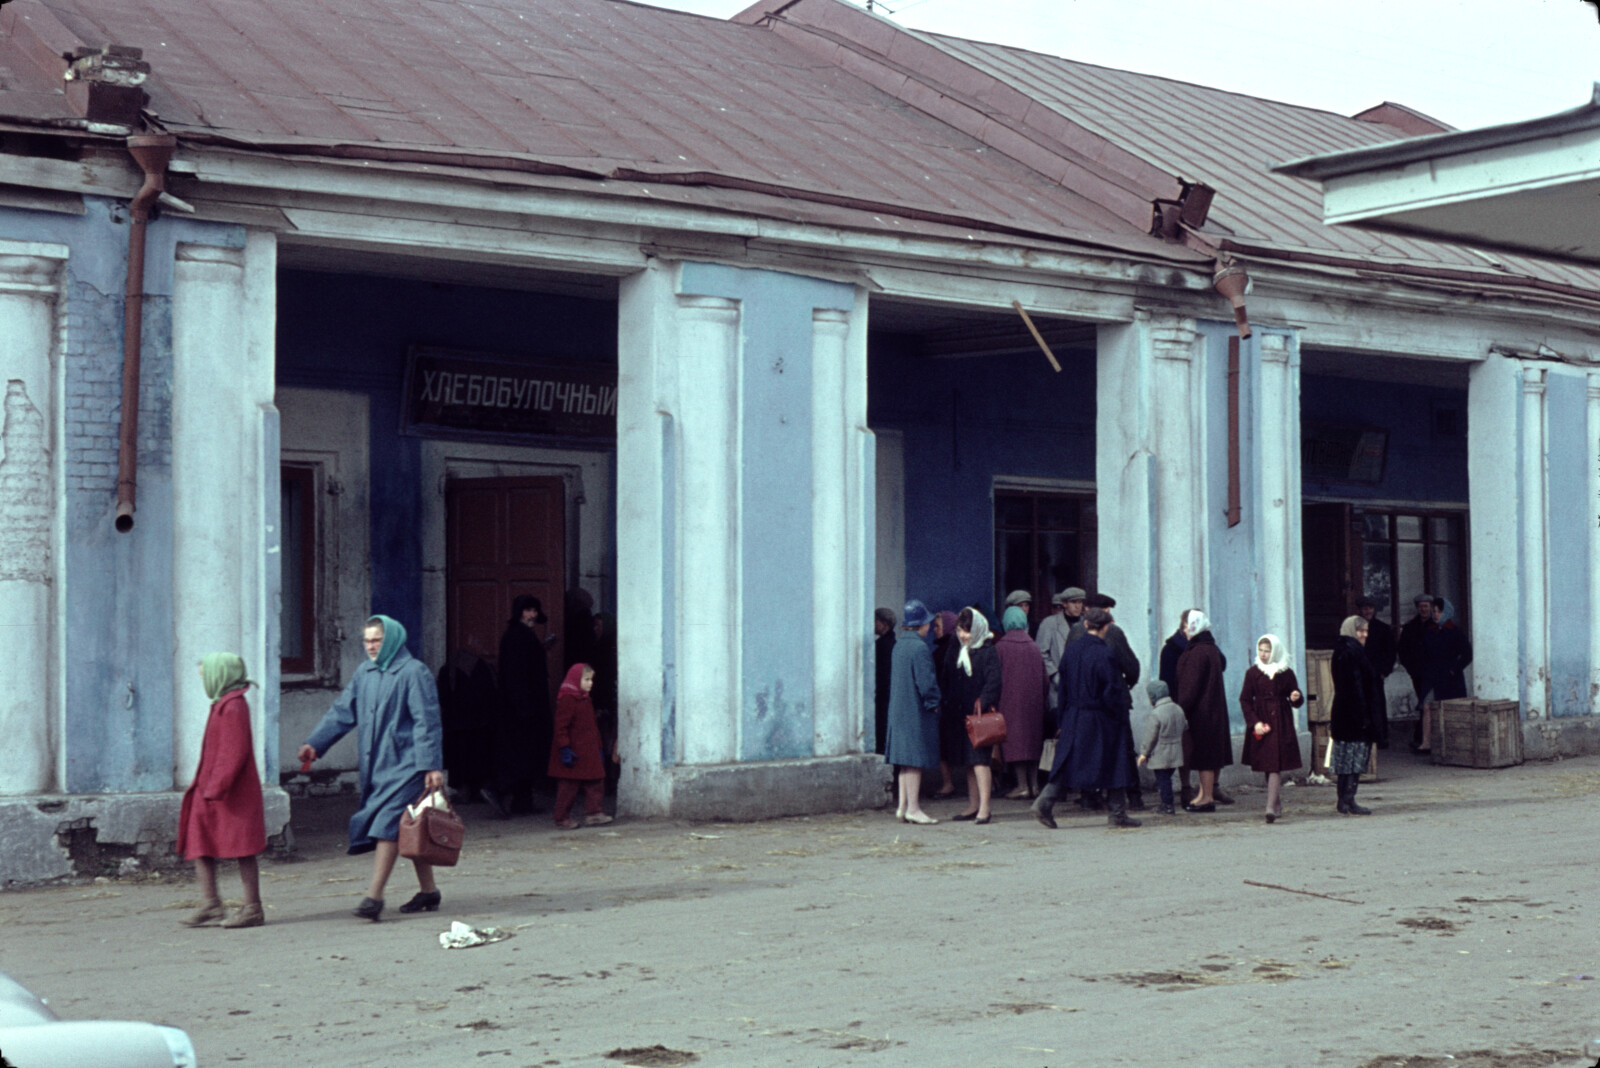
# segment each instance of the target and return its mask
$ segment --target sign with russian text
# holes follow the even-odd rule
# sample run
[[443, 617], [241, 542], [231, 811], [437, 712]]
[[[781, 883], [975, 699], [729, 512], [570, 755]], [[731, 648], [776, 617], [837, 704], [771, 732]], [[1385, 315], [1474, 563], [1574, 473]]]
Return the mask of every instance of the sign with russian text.
[[402, 413], [403, 431], [418, 435], [525, 438], [530, 436], [590, 439], [615, 438], [618, 372], [610, 368], [548, 362], [516, 362], [417, 346], [409, 353]]

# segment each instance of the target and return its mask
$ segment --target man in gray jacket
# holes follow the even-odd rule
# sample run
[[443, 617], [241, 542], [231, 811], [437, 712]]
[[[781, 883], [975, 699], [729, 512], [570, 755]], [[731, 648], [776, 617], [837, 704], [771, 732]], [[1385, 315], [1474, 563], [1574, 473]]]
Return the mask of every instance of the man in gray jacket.
[[1043, 656], [1048, 682], [1047, 714], [1053, 716], [1056, 707], [1060, 665], [1072, 628], [1081, 618], [1084, 608], [1085, 591], [1077, 587], [1070, 587], [1055, 595], [1052, 601], [1057, 611], [1041, 623], [1035, 641]]

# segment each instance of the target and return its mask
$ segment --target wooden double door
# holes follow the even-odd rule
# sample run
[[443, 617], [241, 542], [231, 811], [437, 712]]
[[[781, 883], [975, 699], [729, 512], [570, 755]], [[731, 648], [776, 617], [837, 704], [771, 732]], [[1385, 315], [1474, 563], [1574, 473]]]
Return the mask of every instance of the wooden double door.
[[[565, 484], [560, 477], [455, 479], [447, 482], [447, 656], [464, 647], [496, 665], [500, 638], [509, 619], [513, 598], [526, 593], [538, 598], [549, 621], [539, 628], [540, 635], [562, 636], [565, 562]], [[552, 695], [560, 683], [561, 650], [558, 643], [550, 654]]]

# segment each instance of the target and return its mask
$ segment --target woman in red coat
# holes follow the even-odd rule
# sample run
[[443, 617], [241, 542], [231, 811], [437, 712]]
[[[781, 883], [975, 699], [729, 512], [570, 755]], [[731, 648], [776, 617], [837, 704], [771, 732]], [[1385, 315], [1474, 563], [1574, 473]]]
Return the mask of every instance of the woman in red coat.
[[584, 825], [593, 826], [611, 823], [613, 818], [602, 811], [605, 772], [601, 751], [600, 735], [590, 695], [594, 681], [594, 668], [578, 662], [570, 668], [558, 693], [548, 774], [558, 781], [553, 820], [561, 829], [575, 829], [580, 825], [570, 817], [570, 811], [581, 786], [585, 797]]
[[1281, 773], [1302, 767], [1293, 709], [1300, 707], [1304, 699], [1295, 675], [1288, 662], [1288, 653], [1282, 641], [1273, 635], [1263, 635], [1258, 642], [1258, 660], [1247, 672], [1240, 695], [1245, 728], [1241, 761], [1267, 776], [1266, 822], [1271, 823], [1282, 815], [1281, 794]]
[[215, 862], [220, 858], [237, 858], [243, 890], [243, 906], [220, 925], [229, 928], [254, 927], [265, 923], [259, 888], [258, 855], [266, 848], [263, 797], [254, 756], [249, 707], [244, 694], [250, 685], [243, 660], [233, 653], [209, 653], [200, 662], [204, 689], [213, 703], [205, 729], [198, 770], [182, 801], [177, 849], [185, 858], [194, 860], [203, 900], [197, 911], [183, 921], [187, 926], [201, 926], [223, 919], [226, 913], [218, 894]]

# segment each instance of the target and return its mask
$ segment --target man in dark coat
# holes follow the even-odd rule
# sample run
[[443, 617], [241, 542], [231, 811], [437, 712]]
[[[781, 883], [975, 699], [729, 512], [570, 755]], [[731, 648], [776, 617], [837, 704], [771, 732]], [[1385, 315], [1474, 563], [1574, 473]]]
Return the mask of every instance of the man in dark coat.
[[498, 669], [503, 711], [496, 734], [496, 771], [494, 785], [482, 792], [502, 818], [515, 811], [536, 812], [531, 795], [535, 784], [543, 779], [552, 739], [553, 723], [546, 647], [534, 628], [548, 620], [537, 597], [522, 594], [514, 599], [511, 615], [500, 643]]
[[[1142, 666], [1121, 628], [1114, 621], [1103, 636], [1130, 691], [1138, 683]], [[1134, 780], [1127, 793], [1128, 808], [1141, 812], [1145, 807], [1138, 777], [1135, 767]], [[1108, 594], [1097, 592], [1086, 597], [1084, 603], [1089, 608], [1100, 608], [1109, 611], [1117, 606], [1115, 599]], [[1087, 633], [1085, 621], [1081, 616], [1069, 634], [1069, 644]], [[1091, 791], [1081, 797], [1087, 808], [1096, 809], [1100, 807], [1098, 793]]]
[[1038, 821], [1049, 827], [1055, 827], [1052, 811], [1054, 799], [1062, 789], [1107, 790], [1108, 824], [1113, 827], [1139, 827], [1141, 823], [1127, 815], [1127, 788], [1137, 782], [1129, 716], [1132, 702], [1124, 674], [1105, 639], [1113, 618], [1105, 608], [1090, 608], [1085, 614], [1085, 636], [1068, 647], [1063, 657], [1060, 673], [1061, 710], [1059, 717], [1062, 725], [1050, 780], [1032, 809]]
[[875, 610], [874, 629], [876, 635], [874, 644], [875, 664], [875, 740], [876, 752], [881, 755], [885, 753], [894, 645], [896, 641], [895, 628], [897, 620], [895, 614], [891, 609], [881, 607]]
[[1396, 641], [1394, 629], [1376, 617], [1377, 604], [1370, 598], [1363, 596], [1355, 600], [1356, 613], [1367, 621], [1369, 634], [1365, 647], [1366, 655], [1378, 674], [1380, 682], [1391, 674], [1396, 663]]
[[1409, 744], [1414, 753], [1425, 754], [1431, 751], [1426, 736], [1429, 723], [1427, 703], [1437, 698], [1437, 670], [1430, 652], [1431, 637], [1438, 628], [1434, 618], [1434, 599], [1430, 594], [1422, 593], [1414, 598], [1415, 616], [1402, 626], [1395, 644], [1398, 662], [1410, 676], [1416, 697], [1419, 716]]

